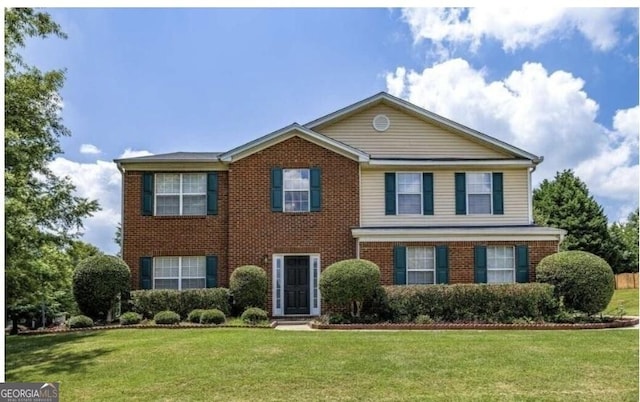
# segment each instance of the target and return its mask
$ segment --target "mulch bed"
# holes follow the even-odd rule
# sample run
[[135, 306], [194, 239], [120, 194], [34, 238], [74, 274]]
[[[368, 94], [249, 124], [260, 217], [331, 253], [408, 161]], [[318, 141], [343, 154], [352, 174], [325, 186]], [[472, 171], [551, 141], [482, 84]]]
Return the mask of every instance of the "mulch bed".
[[361, 330], [463, 330], [467, 329], [478, 330], [566, 330], [589, 329], [600, 329], [630, 327], [639, 324], [639, 318], [621, 318], [611, 322], [591, 323], [578, 323], [574, 324], [564, 323], [542, 323], [520, 324], [456, 323], [434, 323], [430, 324], [396, 323], [358, 324], [326, 324], [314, 322], [310, 324], [312, 328], [316, 329]]

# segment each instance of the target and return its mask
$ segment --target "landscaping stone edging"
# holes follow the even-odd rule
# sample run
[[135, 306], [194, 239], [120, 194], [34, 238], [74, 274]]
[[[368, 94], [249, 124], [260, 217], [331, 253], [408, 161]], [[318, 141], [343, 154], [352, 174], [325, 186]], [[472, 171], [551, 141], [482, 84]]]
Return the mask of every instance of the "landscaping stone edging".
[[[162, 324], [156, 325], [128, 325], [124, 326], [120, 325], [98, 326], [83, 328], [52, 329], [23, 331], [16, 334], [23, 336], [49, 334], [53, 334], [77, 332], [86, 332], [103, 330], [126, 329], [174, 329], [215, 328], [248, 328], [271, 329], [273, 328], [269, 326], [234, 325], [197, 324], [168, 325]], [[5, 331], [5, 335], [9, 333], [9, 331]]]
[[591, 329], [598, 329], [631, 327], [640, 323], [640, 318], [633, 318], [631, 319], [618, 319], [614, 321], [606, 323], [580, 323], [576, 324], [564, 323], [543, 323], [521, 324], [504, 324], [458, 323], [435, 323], [431, 324], [395, 323], [363, 324], [325, 324], [313, 322], [309, 325], [314, 329], [339, 330], [448, 330], [568, 330]]

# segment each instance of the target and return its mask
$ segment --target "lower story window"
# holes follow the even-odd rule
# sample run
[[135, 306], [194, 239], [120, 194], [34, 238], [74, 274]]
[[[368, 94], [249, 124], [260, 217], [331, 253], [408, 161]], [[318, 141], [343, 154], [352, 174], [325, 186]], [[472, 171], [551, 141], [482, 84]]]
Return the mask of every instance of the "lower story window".
[[487, 249], [487, 283], [515, 283], [515, 266], [514, 247], [506, 246], [489, 246]]
[[153, 289], [177, 289], [179, 290], [197, 288], [206, 288], [206, 281], [205, 256], [190, 256], [188, 257], [158, 257], [154, 258]]
[[433, 247], [407, 247], [407, 284], [435, 284], [435, 253]]

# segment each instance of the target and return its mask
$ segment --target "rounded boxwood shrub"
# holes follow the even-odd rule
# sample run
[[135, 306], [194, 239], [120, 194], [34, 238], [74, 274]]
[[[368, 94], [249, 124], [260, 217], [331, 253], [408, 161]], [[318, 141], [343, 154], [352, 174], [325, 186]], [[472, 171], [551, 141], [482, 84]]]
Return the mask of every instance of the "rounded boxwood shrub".
[[167, 325], [172, 325], [180, 323], [180, 316], [176, 313], [172, 311], [166, 310], [168, 311], [162, 311], [158, 313], [154, 316], [154, 320], [156, 324]]
[[205, 310], [201, 313], [200, 322], [202, 324], [215, 324], [217, 325], [225, 323], [226, 318], [223, 312], [217, 309], [211, 309], [209, 310]]
[[241, 316], [241, 320], [245, 323], [251, 325], [255, 325], [261, 322], [268, 321], [268, 315], [266, 311], [262, 309], [253, 307], [247, 309], [243, 312]]
[[582, 251], [566, 251], [547, 256], [541, 260], [536, 269], [537, 281], [554, 285], [555, 296], [562, 298], [565, 306], [570, 309], [580, 311], [592, 315], [605, 309], [613, 296], [615, 284], [614, 274], [608, 263], [603, 259], [593, 254]]
[[329, 266], [321, 274], [319, 283], [320, 291], [324, 301], [330, 304], [350, 307], [352, 315], [359, 317], [362, 307], [364, 301], [373, 297], [380, 285], [380, 271], [378, 266], [370, 261], [362, 259], [350, 259], [337, 262]]
[[105, 319], [120, 294], [129, 290], [130, 278], [130, 269], [122, 259], [107, 255], [95, 255], [79, 262], [74, 272], [73, 279], [73, 294], [79, 309], [83, 314], [94, 319]]
[[187, 321], [193, 323], [200, 323], [201, 317], [203, 312], [207, 310], [204, 309], [195, 309], [189, 313], [188, 318], [187, 316]]
[[141, 323], [142, 317], [140, 314], [133, 312], [125, 312], [127, 313], [123, 313], [120, 317], [120, 324], [123, 325], [133, 325]]
[[86, 328], [93, 327], [94, 323], [92, 319], [91, 318], [84, 315], [79, 315], [71, 317], [68, 324], [70, 328]]
[[240, 312], [250, 307], [264, 308], [267, 301], [267, 291], [268, 285], [266, 272], [260, 267], [251, 265], [247, 265], [236, 268], [233, 272], [230, 278], [230, 292], [233, 298], [234, 305]]

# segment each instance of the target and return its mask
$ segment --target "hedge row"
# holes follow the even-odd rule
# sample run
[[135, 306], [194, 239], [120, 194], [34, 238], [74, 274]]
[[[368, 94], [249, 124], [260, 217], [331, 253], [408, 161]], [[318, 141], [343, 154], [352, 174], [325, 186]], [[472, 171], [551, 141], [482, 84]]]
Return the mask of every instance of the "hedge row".
[[183, 320], [187, 318], [190, 312], [197, 309], [218, 309], [228, 316], [230, 311], [229, 300], [229, 290], [225, 288], [206, 288], [208, 289], [170, 290], [140, 290], [131, 292], [130, 309], [142, 315], [146, 318], [152, 318], [159, 312], [168, 310], [178, 313]]
[[418, 286], [384, 286], [387, 301], [377, 306], [378, 314], [395, 322], [412, 322], [421, 316], [427, 316], [436, 321], [455, 322], [483, 322], [508, 323], [518, 319], [530, 319], [536, 321], [551, 321], [560, 311], [560, 306], [554, 294], [552, 285], [538, 283], [528, 283], [524, 284], [473, 284]]

